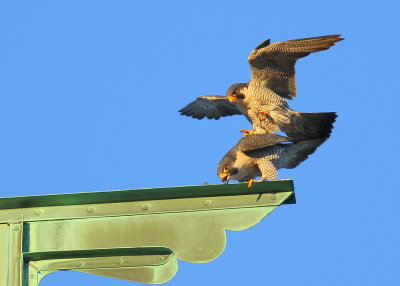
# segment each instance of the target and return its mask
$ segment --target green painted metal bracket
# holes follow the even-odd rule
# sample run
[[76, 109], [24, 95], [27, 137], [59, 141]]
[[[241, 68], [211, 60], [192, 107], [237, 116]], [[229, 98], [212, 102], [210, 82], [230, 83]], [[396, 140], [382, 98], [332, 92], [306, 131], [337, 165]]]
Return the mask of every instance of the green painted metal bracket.
[[216, 258], [223, 252], [226, 242], [225, 230], [244, 230], [255, 225], [281, 204], [295, 203], [293, 180], [281, 180], [254, 184], [249, 191], [246, 183], [223, 185], [209, 185], [84, 193], [0, 198], [0, 285], [19, 286], [37, 286], [44, 276], [57, 270], [72, 270], [133, 281], [154, 284], [164, 283], [173, 278], [178, 268], [177, 259], [198, 263], [208, 262]]

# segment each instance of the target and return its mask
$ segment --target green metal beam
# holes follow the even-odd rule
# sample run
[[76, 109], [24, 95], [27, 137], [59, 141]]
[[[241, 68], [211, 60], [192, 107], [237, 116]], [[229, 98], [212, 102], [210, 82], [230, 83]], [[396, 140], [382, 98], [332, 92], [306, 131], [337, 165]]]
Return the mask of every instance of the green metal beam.
[[166, 282], [174, 276], [177, 270], [177, 259], [193, 262], [208, 262], [219, 256], [225, 248], [226, 242], [225, 230], [243, 230], [255, 225], [281, 204], [295, 203], [293, 182], [289, 180], [257, 183], [249, 191], [245, 183], [225, 185], [210, 185], [100, 192], [36, 196], [5, 198], [0, 198], [0, 285], [25, 286], [36, 286], [44, 276], [55, 271], [67, 269], [111, 277], [146, 283], [157, 284]]
[[[81, 193], [59, 194], [31, 196], [17, 197], [12, 197], [0, 198], [0, 210], [5, 209], [48, 206], [60, 206], [86, 204], [111, 203], [133, 201], [139, 201], [186, 198], [221, 196], [226, 196], [267, 193], [275, 192], [294, 191], [293, 180], [281, 180], [254, 184], [250, 191], [247, 187], [247, 183], [208, 185], [184, 186], [146, 189], [126, 190]], [[285, 203], [295, 203], [294, 196]]]

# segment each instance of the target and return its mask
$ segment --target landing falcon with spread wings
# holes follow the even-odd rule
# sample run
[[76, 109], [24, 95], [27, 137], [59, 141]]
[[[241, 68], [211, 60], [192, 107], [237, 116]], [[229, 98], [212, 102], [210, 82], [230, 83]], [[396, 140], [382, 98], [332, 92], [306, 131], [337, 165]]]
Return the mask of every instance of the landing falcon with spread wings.
[[281, 130], [289, 136], [307, 136], [307, 138], [327, 137], [336, 118], [336, 113], [332, 112], [322, 113], [300, 113], [290, 108], [286, 100], [296, 97], [295, 64], [297, 60], [315, 52], [327, 50], [337, 42], [343, 40], [339, 35], [329, 35], [324, 36], [284, 41], [271, 44], [269, 40], [263, 42], [250, 53], [248, 59], [252, 72], [251, 80], [247, 83], [241, 83], [233, 84], [228, 90], [225, 96], [212, 95], [208, 96], [202, 96], [191, 102], [179, 111], [183, 115], [199, 119], [205, 118], [214, 119], [231, 115], [242, 114], [252, 123], [253, 131], [245, 130], [245, 134], [253, 134], [271, 133]]
[[302, 162], [307, 159], [309, 155], [313, 153], [329, 137], [308, 140], [291, 138], [270, 133], [260, 134], [250, 135], [243, 138], [222, 158], [217, 168], [217, 174], [221, 180], [227, 183], [230, 180], [237, 180], [240, 182], [249, 181], [249, 189], [257, 177], [262, 177], [256, 182], [261, 182], [265, 180], [276, 180], [278, 177], [277, 169], [286, 168], [290, 169], [296, 167]]

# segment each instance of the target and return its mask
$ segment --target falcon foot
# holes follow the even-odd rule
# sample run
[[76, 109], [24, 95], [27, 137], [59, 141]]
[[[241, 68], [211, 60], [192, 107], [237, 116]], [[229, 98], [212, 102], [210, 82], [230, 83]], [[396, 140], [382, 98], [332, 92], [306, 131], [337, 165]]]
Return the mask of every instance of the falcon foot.
[[263, 182], [267, 179], [266, 178], [262, 178], [258, 180], [253, 179], [249, 180], [248, 185], [248, 189], [251, 189], [252, 185], [253, 187], [254, 182]]
[[259, 109], [258, 113], [264, 116], [260, 117], [261, 120], [264, 120], [271, 119], [270, 113], [268, 111], [260, 110]]
[[249, 179], [248, 185], [248, 189], [250, 189], [255, 181], [256, 180], [252, 179], [250, 181]]
[[243, 136], [246, 136], [255, 134], [255, 132], [251, 130], [243, 129], [242, 129], [239, 131], [243, 133]]

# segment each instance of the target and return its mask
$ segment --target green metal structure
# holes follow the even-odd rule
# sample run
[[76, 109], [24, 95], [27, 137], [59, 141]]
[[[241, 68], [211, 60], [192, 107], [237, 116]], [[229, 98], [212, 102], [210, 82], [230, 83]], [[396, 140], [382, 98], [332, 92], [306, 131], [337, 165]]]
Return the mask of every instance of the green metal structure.
[[289, 180], [281, 180], [261, 183], [257, 183], [249, 190], [246, 183], [223, 185], [209, 185], [163, 188], [98, 192], [20, 197], [0, 198], [0, 286], [37, 286], [42, 278], [48, 274], [61, 270], [72, 270], [133, 281], [154, 284], [164, 283], [173, 278], [178, 268], [177, 259], [198, 263], [210, 262], [222, 253], [226, 244], [225, 230], [241, 231], [254, 226], [281, 204], [295, 203], [293, 182]]

